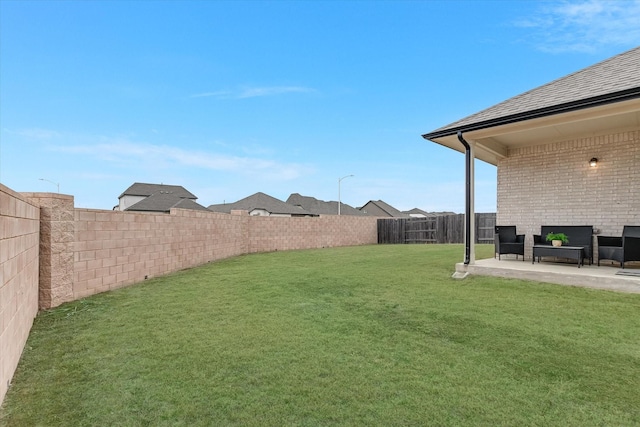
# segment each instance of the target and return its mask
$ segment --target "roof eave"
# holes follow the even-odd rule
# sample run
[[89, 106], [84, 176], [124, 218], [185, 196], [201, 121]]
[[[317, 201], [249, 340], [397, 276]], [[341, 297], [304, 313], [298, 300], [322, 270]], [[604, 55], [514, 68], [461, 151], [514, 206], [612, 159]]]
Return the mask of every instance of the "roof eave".
[[604, 95], [584, 99], [539, 109], [501, 117], [489, 120], [441, 129], [422, 135], [422, 138], [438, 143], [435, 139], [453, 135], [456, 135], [459, 131], [464, 133], [508, 124], [570, 112], [588, 108], [592, 108], [609, 104], [633, 99], [640, 98], [640, 87], [629, 89]]

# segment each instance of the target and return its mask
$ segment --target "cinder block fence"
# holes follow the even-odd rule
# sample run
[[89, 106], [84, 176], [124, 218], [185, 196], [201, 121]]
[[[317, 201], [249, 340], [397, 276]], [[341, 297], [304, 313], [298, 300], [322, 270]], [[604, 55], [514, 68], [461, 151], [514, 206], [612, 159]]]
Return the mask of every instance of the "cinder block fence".
[[30, 203], [23, 197], [0, 184], [0, 403], [3, 400], [16, 367], [38, 309], [39, 267], [39, 232], [40, 210], [38, 206]]
[[74, 196], [49, 193], [17, 193], [0, 184], [0, 402], [4, 398], [38, 310], [55, 307], [65, 302], [129, 285], [153, 277], [233, 256], [258, 252], [372, 244], [377, 243], [377, 217], [327, 216], [306, 218], [254, 217], [243, 211], [235, 211], [230, 214], [177, 209], [165, 214], [80, 209], [74, 208]]

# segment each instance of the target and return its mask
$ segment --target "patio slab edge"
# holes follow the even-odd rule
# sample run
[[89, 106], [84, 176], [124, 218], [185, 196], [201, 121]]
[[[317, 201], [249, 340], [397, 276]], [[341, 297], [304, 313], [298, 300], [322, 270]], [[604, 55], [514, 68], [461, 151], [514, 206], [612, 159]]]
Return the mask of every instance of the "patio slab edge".
[[[568, 286], [572, 286], [629, 293], [640, 293], [640, 278], [629, 276], [616, 276], [614, 272], [605, 271], [605, 273], [596, 271], [597, 267], [593, 266], [578, 268], [574, 266], [542, 265], [533, 265], [527, 262], [517, 261], [499, 261], [492, 259], [478, 261], [474, 264], [456, 263], [456, 274], [461, 275], [465, 273], [472, 275], [500, 277], [504, 278], [521, 279]], [[520, 265], [512, 265], [516, 262]]]

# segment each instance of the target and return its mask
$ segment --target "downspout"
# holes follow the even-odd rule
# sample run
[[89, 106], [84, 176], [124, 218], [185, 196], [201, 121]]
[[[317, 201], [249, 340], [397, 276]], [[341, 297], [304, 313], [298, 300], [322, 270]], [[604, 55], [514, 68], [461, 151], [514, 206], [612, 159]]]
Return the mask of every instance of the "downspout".
[[463, 137], [461, 131], [457, 131], [457, 136], [459, 140], [465, 147], [465, 250], [464, 265], [470, 265], [471, 246], [472, 242], [470, 242], [471, 238], [471, 161], [472, 163], [471, 154], [471, 148], [468, 142]]

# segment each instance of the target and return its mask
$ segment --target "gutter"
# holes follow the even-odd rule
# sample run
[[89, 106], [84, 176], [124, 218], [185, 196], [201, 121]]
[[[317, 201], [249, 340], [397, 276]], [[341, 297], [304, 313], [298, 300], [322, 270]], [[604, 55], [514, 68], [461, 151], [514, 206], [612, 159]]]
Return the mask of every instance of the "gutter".
[[638, 87], [613, 93], [547, 107], [506, 116], [469, 124], [438, 130], [422, 135], [424, 139], [431, 140], [447, 136], [458, 134], [463, 131], [469, 132], [524, 121], [589, 108], [640, 98], [640, 87]]
[[469, 266], [470, 262], [471, 246], [472, 242], [470, 242], [471, 238], [471, 160], [471, 148], [468, 142], [463, 138], [461, 130], [457, 134], [458, 140], [465, 146], [465, 251], [464, 264]]

